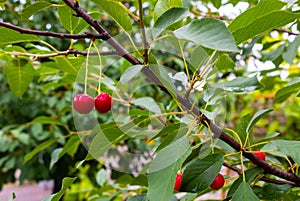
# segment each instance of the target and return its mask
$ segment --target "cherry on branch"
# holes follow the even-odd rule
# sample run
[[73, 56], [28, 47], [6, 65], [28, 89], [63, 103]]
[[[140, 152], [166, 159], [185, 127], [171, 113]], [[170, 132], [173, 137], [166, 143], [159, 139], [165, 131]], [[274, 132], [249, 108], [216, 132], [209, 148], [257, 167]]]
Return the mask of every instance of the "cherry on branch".
[[95, 106], [96, 110], [100, 113], [105, 113], [111, 110], [112, 106], [112, 98], [109, 94], [105, 93], [102, 93], [98, 95], [95, 99]]
[[74, 96], [73, 103], [73, 107], [75, 110], [76, 111], [81, 114], [87, 114], [93, 110], [94, 106], [95, 105], [94, 100], [91, 96], [84, 94], [78, 94]]

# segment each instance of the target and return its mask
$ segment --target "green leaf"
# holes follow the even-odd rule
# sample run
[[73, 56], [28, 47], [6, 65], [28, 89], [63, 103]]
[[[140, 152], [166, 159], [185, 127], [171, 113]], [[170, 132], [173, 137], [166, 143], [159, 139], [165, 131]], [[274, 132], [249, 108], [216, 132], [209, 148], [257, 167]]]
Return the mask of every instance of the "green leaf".
[[50, 139], [40, 144], [36, 147], [29, 153], [25, 155], [24, 160], [24, 164], [30, 160], [37, 154], [43, 150], [47, 148], [53, 144], [53, 143], [57, 142], [60, 138], [52, 138], [54, 139]]
[[232, 35], [223, 22], [220, 20], [212, 18], [202, 18], [201, 20], [197, 19], [192, 21], [191, 23], [176, 30], [174, 33], [177, 38], [186, 40], [191, 41], [208, 48], [223, 51], [238, 52], [239, 50], [237, 48]]
[[74, 135], [67, 141], [62, 149], [63, 150], [57, 149], [52, 152], [51, 159], [50, 167], [48, 168], [52, 169], [53, 165], [63, 156], [66, 154], [68, 154], [72, 157], [73, 157], [77, 150], [81, 142], [78, 136], [76, 135]]
[[28, 18], [34, 14], [45, 9], [52, 7], [52, 4], [47, 2], [42, 1], [38, 1], [28, 6], [22, 10], [21, 15], [21, 20], [27, 19]]
[[300, 165], [300, 153], [299, 155], [300, 149], [300, 141], [281, 140], [280, 140], [275, 140], [270, 142], [271, 146], [272, 144], [275, 145], [278, 149], [278, 150], [289, 156], [299, 165]]
[[58, 148], [54, 150], [51, 154], [51, 159], [49, 167], [49, 169], [52, 169], [53, 165], [59, 160], [59, 156], [63, 149], [64, 148]]
[[208, 188], [215, 178], [219, 172], [223, 164], [224, 160], [224, 158], [222, 154], [211, 154], [202, 159], [198, 159], [188, 164], [183, 173], [182, 178], [182, 185], [180, 191], [196, 193], [196, 192], [200, 192]]
[[294, 40], [294, 41], [289, 44], [287, 48], [286, 52], [282, 53], [284, 54], [282, 55], [284, 60], [291, 64], [292, 64], [294, 59], [296, 56], [298, 52], [298, 49], [300, 45], [300, 35], [298, 35]]
[[73, 31], [78, 24], [79, 20], [75, 15], [74, 17], [75, 12], [70, 8], [67, 6], [59, 6], [58, 9], [58, 14], [61, 22], [64, 28], [70, 32], [71, 33], [73, 33]]
[[65, 72], [69, 73], [73, 75], [77, 75], [78, 72], [81, 65], [83, 61], [80, 59], [74, 58], [70, 58], [63, 56], [59, 56], [55, 58], [55, 60], [60, 69], [61, 70]]
[[247, 133], [250, 132], [250, 131], [257, 122], [265, 115], [274, 110], [272, 109], [266, 109], [264, 110], [258, 111], [252, 118], [247, 126], [246, 131]]
[[[176, 89], [173, 83], [172, 83], [170, 78], [165, 68], [162, 66], [154, 64], [155, 65], [150, 65], [150, 69], [151, 72], [155, 74], [158, 79], [162, 84], [165, 87], [175, 100], [177, 99], [176, 90]], [[145, 68], [149, 68], [149, 67], [144, 67], [142, 70], [142, 71], [147, 69]]]
[[[257, 175], [259, 175], [262, 171], [262, 169], [258, 167], [253, 167], [255, 168], [248, 169], [245, 173], [245, 177], [248, 184], [251, 184], [253, 182]], [[234, 181], [229, 190], [227, 194], [226, 200], [231, 198], [233, 195], [237, 190], [243, 181], [243, 175], [240, 175], [239, 178]]]
[[4, 72], [7, 78], [10, 88], [14, 94], [20, 98], [21, 98], [23, 94], [24, 94], [34, 77], [34, 69], [31, 63], [27, 60], [19, 58], [15, 58], [8, 62], [6, 66], [5, 67]]
[[237, 93], [244, 93], [251, 92], [255, 90], [259, 89], [263, 87], [263, 85], [258, 81], [257, 76], [254, 76], [250, 78], [242, 78], [240, 77], [236, 78], [233, 80], [226, 82], [215, 84], [211, 87], [218, 88], [220, 88], [226, 91]]
[[64, 124], [58, 120], [54, 119], [50, 117], [42, 116], [38, 116], [40, 117], [36, 117], [33, 121], [32, 119], [31, 124], [52, 124], [61, 125], [63, 126]]
[[169, 26], [189, 16], [189, 10], [184, 8], [171, 8], [164, 13], [158, 18], [153, 27], [153, 32], [152, 30], [153, 36], [154, 38], [158, 37], [162, 31], [166, 29]]
[[295, 82], [293, 82], [287, 86], [278, 90], [275, 95], [275, 102], [280, 103], [284, 101], [290, 96], [294, 93], [298, 92], [300, 89], [300, 80], [295, 79]]
[[189, 61], [192, 65], [193, 67], [194, 65], [194, 70], [196, 70], [200, 69], [200, 68], [204, 63], [206, 61], [209, 59], [209, 55], [208, 54], [202, 46], [199, 46], [195, 48], [190, 57]]
[[113, 19], [123, 30], [127, 31], [131, 31], [132, 29], [132, 24], [128, 13], [125, 9], [125, 6], [120, 3], [122, 2], [118, 2], [111, 0], [93, 0], [93, 2], [101, 8], [109, 15], [113, 18]]
[[[248, 145], [250, 145], [251, 144], [253, 140], [253, 135], [249, 136], [250, 134], [250, 133], [246, 131], [250, 121], [251, 121], [251, 118], [249, 114], [245, 114], [247, 115], [241, 116], [243, 117], [239, 119], [236, 124], [237, 125], [236, 128], [236, 132], [239, 136], [241, 141], [242, 141], [243, 145], [245, 142], [247, 138], [248, 140]], [[248, 134], [248, 138], [247, 136]]]
[[170, 199], [173, 193], [173, 190], [176, 174], [184, 160], [186, 159], [191, 152], [191, 148], [189, 144], [189, 139], [186, 137], [182, 137], [163, 149], [157, 153], [157, 155], [150, 165], [149, 173], [148, 178], [149, 189], [147, 194], [150, 201], [165, 201]]
[[128, 199], [128, 201], [148, 201], [147, 195], [145, 194], [138, 194], [140, 195], [136, 195]]
[[54, 194], [48, 196], [41, 201], [59, 201], [71, 185], [77, 178], [76, 177], [72, 178], [70, 177], [65, 177], [62, 182], [62, 187], [60, 191]]
[[254, 20], [247, 20], [252, 23], [250, 23], [246, 26], [240, 26], [240, 28], [235, 30], [233, 30], [229, 28], [232, 32], [233, 35], [236, 43], [239, 44], [249, 39], [259, 35], [267, 31], [269, 31], [275, 28], [281, 27], [287, 24], [292, 22], [296, 19], [300, 17], [300, 14], [297, 14], [285, 11], [275, 11], [270, 13], [269, 13], [258, 18], [253, 21]]
[[216, 65], [216, 66], [219, 71], [223, 71], [227, 72], [229, 70], [234, 68], [235, 66], [235, 65], [234, 61], [230, 58], [228, 54], [222, 54], [218, 59], [215, 65]]
[[141, 73], [142, 72], [140, 72], [143, 67], [143, 65], [136, 65], [132, 66], [127, 69], [126, 70], [122, 75], [120, 79], [120, 82], [125, 83], [129, 82], [130, 80], [136, 76]]
[[[89, 146], [89, 154], [94, 158], [98, 158], [100, 157], [114, 145], [123, 140], [127, 139], [128, 137], [127, 135], [123, 133], [126, 130], [119, 130], [123, 128], [116, 128], [116, 127], [115, 123], [114, 125], [106, 127], [104, 126], [106, 125], [97, 125], [93, 130], [90, 135], [94, 136], [90, 145]], [[129, 125], [131, 127], [127, 129], [131, 129], [132, 127], [133, 126]], [[91, 141], [90, 136], [86, 136], [90, 139]]]
[[248, 183], [244, 182], [242, 182], [234, 194], [233, 193], [232, 201], [259, 201], [259, 199], [254, 193], [252, 190], [252, 189]]
[[13, 191], [11, 195], [8, 200], [8, 201], [12, 201], [16, 199], [16, 195]]
[[33, 35], [26, 34], [22, 34], [18, 32], [7, 28], [1, 27], [0, 28], [0, 46], [4, 46], [16, 43], [27, 42], [29, 42], [40, 41], [40, 40], [37, 36]]
[[160, 114], [161, 112], [161, 110], [159, 106], [155, 101], [153, 98], [149, 97], [141, 97], [143, 98], [138, 98], [133, 101], [134, 105], [140, 106], [145, 108], [150, 111], [156, 114]]
[[[85, 19], [79, 18], [79, 20], [77, 24], [73, 29], [73, 33], [76, 34], [81, 32], [90, 25], [84, 20]], [[101, 19], [100, 18], [104, 15], [98, 12], [90, 12], [92, 13], [87, 13], [95, 20]]]
[[292, 186], [290, 185], [284, 184], [286, 185], [280, 185], [269, 183], [271, 184], [265, 184], [262, 188], [258, 195], [261, 200], [275, 200], [279, 199], [290, 190], [292, 189]]
[[273, 1], [265, 0], [261, 0], [259, 4], [258, 5], [247, 10], [235, 18], [229, 26], [228, 28], [232, 31], [235, 31], [243, 27], [249, 26], [253, 21], [262, 16], [273, 11], [279, 10], [286, 4], [278, 0], [271, 0]]
[[168, 10], [174, 7], [182, 7], [182, 0], [157, 0], [157, 1], [155, 5], [154, 12], [154, 19], [155, 21], [164, 13]]
[[96, 177], [96, 181], [98, 185], [103, 186], [105, 182], [107, 179], [107, 174], [105, 170], [106, 169], [101, 169], [97, 172]]
[[279, 46], [274, 50], [270, 52], [264, 54], [264, 56], [263, 60], [266, 61], [271, 60], [269, 61], [274, 61], [279, 57], [281, 56], [285, 48], [285, 45], [283, 44]]

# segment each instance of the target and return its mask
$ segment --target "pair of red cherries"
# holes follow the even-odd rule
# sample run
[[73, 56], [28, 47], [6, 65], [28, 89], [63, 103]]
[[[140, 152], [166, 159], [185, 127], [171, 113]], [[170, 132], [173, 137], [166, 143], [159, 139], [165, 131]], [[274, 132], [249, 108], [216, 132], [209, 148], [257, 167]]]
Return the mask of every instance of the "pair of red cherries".
[[[218, 174], [211, 185], [210, 186], [211, 189], [213, 190], [217, 190], [223, 187], [223, 186], [225, 182], [225, 180], [222, 174], [218, 173]], [[176, 176], [175, 182], [174, 185], [174, 190], [179, 191], [181, 187], [182, 181], [182, 174], [180, 173], [179, 172]]]
[[[217, 190], [223, 187], [225, 182], [224, 178], [222, 174], [218, 173], [218, 174], [211, 185], [210, 186], [211, 189], [213, 190]], [[182, 181], [182, 175], [181, 173], [177, 173], [174, 185], [174, 190], [179, 191], [181, 187]], [[264, 152], [263, 152], [258, 149], [252, 153], [254, 154], [254, 155], [264, 161], [265, 161], [266, 157]]]
[[94, 106], [96, 110], [100, 113], [105, 113], [111, 110], [112, 106], [112, 98], [109, 94], [105, 93], [100, 93], [96, 98], [92, 98], [91, 96], [84, 94], [78, 94], [74, 96], [73, 103], [73, 107], [75, 110], [76, 111], [81, 114], [86, 114], [90, 113], [93, 110]]

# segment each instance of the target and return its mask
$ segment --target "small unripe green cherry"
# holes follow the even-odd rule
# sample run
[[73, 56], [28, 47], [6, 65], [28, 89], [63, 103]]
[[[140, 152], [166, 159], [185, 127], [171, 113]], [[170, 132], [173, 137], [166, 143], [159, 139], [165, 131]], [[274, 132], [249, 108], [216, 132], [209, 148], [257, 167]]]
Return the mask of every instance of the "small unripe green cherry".
[[181, 187], [182, 181], [182, 174], [180, 173], [179, 172], [176, 176], [176, 177], [174, 185], [174, 190], [179, 191]]
[[213, 190], [217, 190], [223, 187], [225, 182], [224, 178], [222, 174], [218, 173], [218, 174], [211, 185], [210, 186], [211, 189]]
[[74, 96], [73, 101], [73, 106], [74, 110], [81, 114], [87, 114], [93, 110], [94, 106], [94, 100], [91, 96], [84, 94], [78, 94]]

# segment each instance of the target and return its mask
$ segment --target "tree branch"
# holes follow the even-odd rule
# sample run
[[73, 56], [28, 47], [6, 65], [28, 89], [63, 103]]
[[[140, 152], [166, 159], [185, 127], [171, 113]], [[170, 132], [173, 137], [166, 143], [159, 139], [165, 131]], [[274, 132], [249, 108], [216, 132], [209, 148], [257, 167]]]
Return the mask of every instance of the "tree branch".
[[287, 33], [289, 35], [293, 35], [298, 36], [299, 34], [300, 33], [295, 33], [287, 30], [281, 29], [273, 29], [273, 31], [276, 31], [282, 33]]
[[0, 22], [0, 26], [8, 28], [19, 32], [23, 34], [30, 34], [34, 35], [47, 36], [54, 37], [62, 39], [65, 38], [76, 39], [93, 38], [98, 39], [102, 39], [104, 35], [100, 34], [96, 34], [88, 32], [87, 32], [84, 34], [68, 34], [52, 32], [47, 31], [33, 30], [22, 28], [8, 23], [2, 22]]
[[[300, 187], [300, 185], [294, 182], [287, 181], [283, 181], [274, 179], [268, 178], [264, 176], [263, 177], [259, 179], [261, 180], [269, 183], [272, 183], [280, 185], [286, 185], [284, 184], [291, 185], [296, 187]], [[236, 172], [240, 175], [242, 174], [242, 171], [239, 169], [235, 167], [233, 167], [229, 164], [226, 162], [224, 162], [223, 165], [224, 166]]]
[[[5, 52], [11, 55], [18, 56], [23, 56], [32, 57], [35, 59], [43, 58], [54, 57], [63, 55], [67, 55], [71, 54], [76, 55], [74, 56], [81, 55], [86, 56], [87, 54], [92, 55], [98, 55], [98, 52], [90, 52], [90, 53], [82, 51], [76, 50], [68, 50], [64, 51], [61, 51], [53, 53], [43, 54], [38, 54], [23, 52]], [[104, 52], [102, 52], [99, 54], [103, 56], [108, 55], [117, 55], [117, 52], [115, 51], [108, 51]]]
[[144, 63], [147, 64], [148, 64], [148, 45], [146, 37], [145, 29], [144, 25], [143, 12], [142, 0], [138, 0], [139, 8], [140, 25], [141, 30], [142, 34], [142, 38], [144, 49], [144, 53], [143, 55], [144, 59]]

